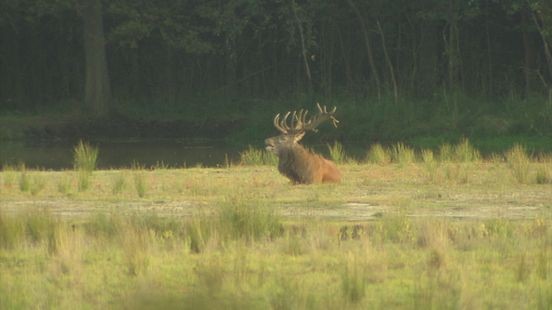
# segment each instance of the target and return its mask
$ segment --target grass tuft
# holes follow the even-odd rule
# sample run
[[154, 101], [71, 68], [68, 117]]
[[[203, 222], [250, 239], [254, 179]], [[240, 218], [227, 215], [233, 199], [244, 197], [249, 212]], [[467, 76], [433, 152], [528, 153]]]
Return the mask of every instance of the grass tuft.
[[385, 165], [390, 163], [391, 161], [391, 157], [388, 150], [384, 148], [381, 144], [377, 143], [371, 146], [368, 152], [366, 157], [366, 161], [369, 163], [381, 165]]
[[517, 182], [524, 184], [530, 183], [530, 159], [524, 147], [516, 143], [506, 154], [506, 159], [512, 173]]
[[232, 197], [222, 205], [218, 213], [219, 227], [221, 231], [221, 235], [230, 236], [234, 239], [242, 239], [248, 241], [274, 238], [282, 234], [282, 225], [279, 218], [272, 209], [268, 207], [251, 204], [236, 197]]
[[99, 151], [98, 152], [98, 148], [92, 146], [88, 143], [81, 140], [73, 149], [73, 153], [74, 169], [80, 171], [84, 171], [91, 172], [95, 170]]
[[349, 303], [356, 304], [362, 301], [365, 296], [366, 292], [366, 284], [364, 274], [364, 269], [359, 258], [351, 253], [349, 253], [346, 263], [341, 274], [341, 286], [343, 295], [345, 300]]
[[95, 169], [99, 151], [97, 148], [92, 146], [88, 143], [81, 141], [74, 147], [73, 153], [73, 157], [74, 167], [78, 174], [78, 191], [87, 191], [90, 185], [90, 180], [92, 173]]
[[327, 144], [327, 146], [329, 151], [330, 157], [335, 163], [340, 164], [346, 163], [348, 159], [342, 144], [338, 141], [334, 141], [333, 145]]
[[19, 180], [18, 182], [20, 191], [25, 192], [30, 190], [30, 178], [27, 172], [27, 170], [24, 164], [21, 164], [19, 167], [20, 174], [19, 176]]
[[124, 174], [122, 173], [120, 173], [113, 177], [112, 184], [112, 190], [111, 188], [112, 194], [117, 195], [121, 193], [124, 189], [126, 185], [126, 179]]
[[481, 156], [479, 151], [472, 146], [467, 138], [463, 138], [458, 144], [454, 146], [454, 159], [455, 161], [464, 162], [472, 162], [480, 160]]
[[433, 151], [429, 149], [424, 149], [421, 153], [423, 163], [427, 176], [428, 180], [431, 182], [436, 182], [438, 178], [438, 169], [439, 165], [437, 161], [435, 159]]
[[393, 145], [391, 149], [391, 157], [393, 162], [397, 163], [401, 166], [413, 163], [415, 162], [415, 154], [413, 149], [406, 145], [402, 143], [398, 143], [394, 145]]
[[257, 149], [251, 146], [247, 146], [249, 147], [244, 151], [240, 152], [240, 164], [248, 166], [265, 165], [277, 165], [278, 159], [276, 155], [266, 150], [261, 149]]
[[439, 158], [441, 162], [449, 162], [454, 160], [454, 155], [453, 146], [447, 143], [440, 145], [439, 150]]

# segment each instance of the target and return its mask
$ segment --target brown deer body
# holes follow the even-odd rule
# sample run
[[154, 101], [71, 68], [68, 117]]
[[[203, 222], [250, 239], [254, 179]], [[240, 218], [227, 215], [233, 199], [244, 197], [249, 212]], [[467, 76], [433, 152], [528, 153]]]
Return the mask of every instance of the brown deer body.
[[[278, 168], [279, 172], [291, 180], [295, 184], [307, 184], [329, 182], [340, 182], [341, 178], [341, 174], [334, 163], [317, 154], [310, 151], [303, 147], [299, 142], [303, 137], [307, 130], [316, 131], [316, 127], [324, 121], [329, 120], [336, 126], [338, 122], [333, 115], [336, 109], [329, 111], [317, 104], [320, 113], [309, 120], [306, 119], [308, 111], [288, 112], [281, 121], [279, 113], [274, 119], [274, 125], [283, 134], [265, 140], [266, 149], [277, 155], [279, 160]], [[290, 115], [292, 115], [290, 126], [287, 124], [287, 120]]]

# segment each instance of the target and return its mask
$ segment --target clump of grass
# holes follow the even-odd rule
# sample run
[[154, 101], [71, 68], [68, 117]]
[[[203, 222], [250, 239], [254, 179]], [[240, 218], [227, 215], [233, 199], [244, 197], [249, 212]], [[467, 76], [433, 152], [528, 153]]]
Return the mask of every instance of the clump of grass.
[[24, 235], [24, 226], [22, 222], [14, 219], [13, 217], [5, 215], [1, 209], [0, 212], [0, 249], [6, 249], [6, 250], [14, 248], [21, 243]]
[[200, 253], [204, 251], [210, 238], [212, 234], [212, 221], [205, 216], [195, 216], [192, 220], [186, 227], [186, 231], [187, 241], [189, 245], [190, 250], [194, 253]]
[[95, 170], [99, 151], [98, 152], [98, 148], [92, 146], [88, 143], [81, 140], [73, 149], [73, 154], [74, 166], [75, 170], [82, 171], [80, 170], [91, 172]]
[[397, 163], [402, 166], [403, 165], [410, 164], [414, 162], [415, 160], [415, 154], [413, 149], [408, 146], [400, 142], [392, 146], [391, 151], [391, 155], [392, 161]]
[[4, 165], [2, 169], [3, 181], [3, 186], [7, 187], [11, 187], [14, 183], [14, 181], [16, 178], [16, 168], [10, 165]]
[[387, 149], [384, 148], [381, 144], [377, 143], [373, 145], [372, 145], [369, 150], [366, 157], [367, 162], [374, 164], [383, 165], [389, 164], [391, 161], [391, 157]]
[[504, 161], [504, 156], [502, 154], [492, 153], [488, 158], [488, 162], [495, 164], [503, 163]]
[[112, 184], [112, 193], [115, 195], [120, 194], [124, 189], [126, 184], [126, 180], [124, 175], [121, 173], [120, 173], [113, 177]]
[[141, 198], [145, 197], [147, 189], [147, 185], [145, 180], [144, 173], [140, 170], [136, 170], [133, 175], [134, 185], [137, 195]]
[[258, 149], [251, 146], [247, 146], [249, 147], [244, 151], [240, 152], [240, 163], [243, 165], [253, 166], [256, 165], [273, 165], [277, 164], [278, 160], [276, 155], [266, 150]]
[[57, 185], [57, 189], [59, 193], [64, 194], [68, 194], [69, 192], [70, 187], [71, 183], [71, 179], [65, 175], [64, 175], [58, 180]]
[[22, 165], [19, 165], [19, 169], [20, 173], [18, 183], [20, 191], [25, 192], [30, 190], [30, 178], [27, 172], [26, 166], [24, 164], [20, 164]]
[[29, 190], [31, 194], [31, 195], [35, 196], [39, 193], [44, 189], [46, 185], [46, 181], [40, 176], [36, 175], [31, 178]]
[[450, 181], [455, 182], [459, 184], [467, 184], [469, 180], [468, 169], [464, 169], [466, 168], [461, 164], [457, 163], [448, 163], [450, 164], [446, 164], [445, 171], [445, 175], [447, 180]]
[[142, 227], [135, 225], [130, 221], [124, 221], [120, 233], [123, 250], [128, 275], [135, 276], [142, 274], [146, 271], [149, 265], [148, 227]]
[[506, 159], [508, 164], [515, 179], [520, 183], [527, 184], [530, 180], [530, 160], [524, 147], [516, 143], [506, 154]]
[[552, 169], [546, 164], [542, 164], [544, 165], [539, 165], [536, 172], [536, 183], [539, 184], [551, 184], [552, 182]]
[[87, 191], [90, 186], [90, 178], [91, 174], [87, 172], [83, 171], [79, 171], [77, 177], [78, 175], [78, 190], [82, 192], [83, 191]]
[[327, 146], [329, 151], [330, 157], [335, 163], [342, 164], [346, 162], [347, 161], [347, 157], [344, 149], [342, 144], [340, 142], [336, 141], [332, 144], [334, 145], [327, 144]]
[[347, 256], [347, 261], [343, 270], [341, 274], [341, 286], [343, 295], [345, 300], [350, 303], [355, 304], [359, 303], [365, 297], [366, 289], [366, 284], [364, 274], [364, 268], [355, 255], [351, 254]]
[[433, 182], [436, 181], [437, 177], [438, 169], [438, 163], [435, 159], [433, 151], [429, 149], [424, 149], [421, 153], [422, 159], [429, 181]]
[[454, 146], [454, 158], [456, 161], [463, 162], [472, 162], [480, 160], [481, 156], [479, 151], [472, 146], [467, 138], [463, 138], [458, 144]]
[[242, 239], [247, 241], [273, 238], [282, 234], [282, 225], [279, 218], [272, 209], [264, 206], [253, 205], [238, 198], [231, 198], [222, 205], [218, 213], [219, 227], [222, 232], [221, 235], [232, 237], [234, 239]]
[[448, 162], [453, 161], [454, 157], [454, 154], [452, 145], [446, 143], [439, 146], [439, 157], [440, 161], [444, 162]]
[[96, 164], [99, 152], [97, 148], [92, 146], [88, 143], [81, 141], [74, 147], [73, 154], [74, 168], [78, 173], [78, 191], [85, 191], [89, 188], [90, 184], [90, 178], [92, 174], [96, 167]]

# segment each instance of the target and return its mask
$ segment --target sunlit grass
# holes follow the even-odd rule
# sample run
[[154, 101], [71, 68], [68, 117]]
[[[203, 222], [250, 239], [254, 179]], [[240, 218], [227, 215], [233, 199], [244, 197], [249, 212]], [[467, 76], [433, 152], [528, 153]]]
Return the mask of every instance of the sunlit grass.
[[340, 142], [336, 141], [332, 144], [327, 144], [327, 147], [330, 155], [330, 159], [336, 163], [341, 164], [345, 163], [349, 160], [347, 156], [343, 146]]
[[369, 149], [367, 153], [366, 160], [369, 163], [381, 165], [389, 164], [391, 161], [391, 157], [387, 149], [384, 148], [381, 144], [377, 143], [372, 145]]
[[[250, 146], [245, 150], [240, 153], [240, 164], [245, 165], [273, 165], [277, 164], [278, 160], [275, 154], [263, 149], [258, 149]], [[227, 161], [226, 165], [228, 166], [229, 164]]]
[[402, 143], [397, 143], [391, 147], [391, 157], [392, 161], [402, 166], [409, 164], [414, 163], [416, 159], [414, 150], [410, 147]]
[[[0, 213], [0, 306], [4, 309], [15, 307], [108, 307], [122, 305], [138, 308], [146, 306], [170, 308], [302, 308], [305, 304], [317, 308], [368, 308], [374, 305], [403, 308], [412, 306], [446, 308], [459, 304], [471, 306], [549, 308], [552, 294], [549, 279], [551, 270], [549, 240], [552, 236], [550, 219], [461, 221], [442, 219], [409, 219], [399, 215], [359, 224], [328, 222], [282, 224], [279, 229], [285, 233], [253, 240], [250, 233], [231, 234], [231, 239], [223, 235], [229, 231], [224, 219], [200, 214], [185, 221], [145, 214], [123, 216], [112, 214], [91, 215], [76, 221], [59, 218], [45, 211], [15, 214]], [[209, 235], [204, 235], [204, 245], [200, 251], [194, 251], [189, 239], [197, 220], [209, 222]], [[355, 238], [341, 238], [336, 232], [345, 228], [357, 232]]]
[[99, 152], [98, 148], [92, 146], [88, 143], [81, 141], [73, 148], [73, 158], [74, 168], [77, 172], [78, 186], [78, 191], [86, 191], [90, 186], [92, 172], [96, 169], [96, 165]]
[[[0, 171], [0, 179], [11, 178], [11, 183], [2, 182], [0, 196], [0, 309], [27, 308], [237, 308], [241, 309], [290, 308], [362, 309], [369, 308], [549, 308], [552, 300], [551, 228], [549, 168], [551, 162], [543, 157], [538, 160], [518, 150], [478, 160], [462, 160], [454, 155], [442, 163], [438, 151], [420, 150], [420, 161], [373, 164], [338, 164], [344, 178], [340, 184], [292, 185], [275, 169], [276, 165], [238, 165], [221, 168], [168, 169], [162, 165], [151, 171], [136, 164], [130, 169], [95, 171], [92, 185], [85, 191], [77, 191], [76, 171], [44, 171], [24, 169], [29, 189], [21, 191], [19, 184], [23, 169], [16, 168]], [[530, 171], [528, 181], [521, 186], [513, 174], [519, 161]]]
[[530, 160], [524, 147], [520, 145], [514, 145], [506, 154], [506, 159], [508, 164], [515, 179], [520, 183], [530, 183]]

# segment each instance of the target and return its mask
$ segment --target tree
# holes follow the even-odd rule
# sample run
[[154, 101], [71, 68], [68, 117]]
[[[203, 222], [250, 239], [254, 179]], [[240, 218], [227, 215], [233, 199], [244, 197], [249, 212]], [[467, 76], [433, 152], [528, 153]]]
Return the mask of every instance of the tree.
[[84, 104], [85, 109], [90, 112], [95, 116], [102, 116], [109, 113], [111, 94], [105, 47], [105, 39], [103, 26], [102, 9], [102, 5], [100, 0], [78, 0], [78, 10], [82, 18], [83, 24], [83, 38], [85, 57], [85, 81]]

